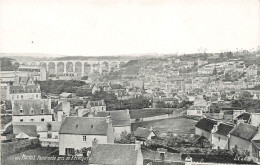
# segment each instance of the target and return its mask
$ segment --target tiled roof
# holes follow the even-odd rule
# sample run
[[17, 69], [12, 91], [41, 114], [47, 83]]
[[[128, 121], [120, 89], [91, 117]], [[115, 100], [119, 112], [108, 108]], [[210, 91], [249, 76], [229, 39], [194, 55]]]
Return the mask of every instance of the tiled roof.
[[227, 136], [234, 127], [233, 126], [222, 123], [220, 123], [217, 128], [217, 131], [215, 133], [222, 135]]
[[89, 161], [90, 164], [118, 165], [135, 165], [137, 162], [138, 150], [136, 150], [136, 148], [135, 144], [99, 144], [95, 147], [92, 147], [92, 149]]
[[92, 117], [94, 118], [86, 117], [66, 117], [62, 125], [61, 126], [59, 134], [68, 134], [87, 135], [107, 135], [108, 125], [106, 122], [106, 118], [104, 117]]
[[217, 124], [217, 121], [210, 119], [206, 118], [202, 118], [195, 126], [196, 127], [206, 131], [211, 132], [212, 129], [215, 124]]
[[112, 125], [118, 127], [128, 126], [132, 125], [130, 123], [130, 116], [127, 112], [127, 111], [122, 110], [124, 111], [111, 111], [101, 112], [97, 112], [97, 117], [106, 117], [110, 115], [112, 120]]
[[[12, 108], [13, 107], [12, 111], [13, 115], [37, 115], [50, 114], [51, 112], [51, 103], [49, 99], [32, 99], [28, 100], [14, 100], [13, 104]], [[23, 111], [23, 113], [20, 113], [20, 109], [24, 110]], [[43, 109], [43, 114], [41, 111], [42, 107]], [[31, 113], [31, 108], [33, 111], [33, 113]]]
[[247, 124], [243, 123], [239, 123], [230, 133], [232, 135], [246, 140], [251, 141], [254, 137], [258, 131], [257, 127]]
[[37, 135], [37, 127], [34, 125], [13, 125], [13, 134], [17, 135], [22, 132], [31, 137], [36, 137]]

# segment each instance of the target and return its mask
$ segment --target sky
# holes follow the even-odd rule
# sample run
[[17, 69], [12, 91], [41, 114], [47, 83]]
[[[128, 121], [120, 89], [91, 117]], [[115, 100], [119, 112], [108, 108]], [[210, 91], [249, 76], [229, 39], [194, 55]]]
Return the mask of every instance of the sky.
[[260, 0], [148, 0], [21, 0], [0, 0], [0, 53], [37, 53], [71, 55], [83, 55], [88, 56], [133, 54], [137, 55], [141, 54], [196, 53], [207, 48], [207, 52], [219, 52], [223, 50], [249, 49], [254, 48], [260, 45]]

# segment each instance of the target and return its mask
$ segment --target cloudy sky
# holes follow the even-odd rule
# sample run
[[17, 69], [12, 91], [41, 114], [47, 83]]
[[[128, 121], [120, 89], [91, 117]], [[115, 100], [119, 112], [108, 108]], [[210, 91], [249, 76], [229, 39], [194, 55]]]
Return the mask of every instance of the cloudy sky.
[[0, 53], [39, 53], [73, 55], [109, 55], [132, 54], [159, 53], [188, 53], [197, 52], [201, 48], [207, 48], [207, 52], [219, 52], [227, 49], [231, 50], [256, 48], [260, 42], [259, 24], [260, 14], [260, 1], [256, 0], [145, 0], [21, 0], [0, 0]]

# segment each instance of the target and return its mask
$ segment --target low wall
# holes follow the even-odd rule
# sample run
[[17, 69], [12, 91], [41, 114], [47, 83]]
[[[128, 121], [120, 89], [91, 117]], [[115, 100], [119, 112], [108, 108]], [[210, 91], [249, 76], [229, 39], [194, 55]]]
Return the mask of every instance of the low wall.
[[40, 143], [41, 147], [56, 147], [54, 148], [59, 147], [59, 143], [58, 139], [40, 139]]
[[40, 144], [39, 139], [25, 139], [27, 140], [22, 140], [6, 143], [2, 143], [1, 146], [1, 155], [2, 157], [5, 156], [16, 153], [21, 152], [26, 150], [40, 147]]

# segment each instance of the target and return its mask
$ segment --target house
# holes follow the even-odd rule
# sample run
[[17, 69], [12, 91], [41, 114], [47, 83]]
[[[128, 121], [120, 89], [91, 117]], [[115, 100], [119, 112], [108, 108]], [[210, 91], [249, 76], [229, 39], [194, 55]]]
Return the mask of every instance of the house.
[[229, 148], [231, 149], [235, 147], [236, 147], [241, 150], [248, 151], [252, 151], [252, 145], [251, 141], [258, 132], [258, 128], [254, 126], [244, 123], [239, 123], [230, 133], [230, 137]]
[[211, 130], [213, 129], [214, 125], [218, 124], [216, 123], [218, 122], [212, 119], [204, 118], [203, 118], [197, 122], [195, 126], [195, 134], [200, 136], [204, 137], [210, 141], [211, 141]]
[[260, 140], [252, 140], [252, 153], [253, 159], [254, 161], [259, 163], [260, 161]]
[[213, 149], [222, 149], [229, 150], [229, 134], [232, 130], [234, 127], [231, 125], [223, 123], [219, 123], [218, 125], [214, 125], [213, 129], [212, 130], [212, 139], [211, 144], [213, 144]]
[[151, 127], [150, 129], [149, 129], [141, 127], [138, 127], [134, 132], [134, 137], [135, 137], [137, 141], [143, 141], [143, 142], [147, 140], [150, 140], [156, 136], [156, 135]]
[[76, 151], [81, 149], [85, 147], [87, 148], [92, 146], [92, 142], [94, 139], [98, 140], [101, 144], [112, 143], [114, 143], [114, 138], [112, 122], [110, 118], [108, 117], [66, 117], [64, 121], [61, 126], [59, 133], [59, 155], [74, 155], [78, 153]]
[[140, 144], [97, 144], [92, 146], [90, 155], [89, 160], [89, 164], [95, 164], [118, 165], [143, 165], [143, 158]]
[[202, 95], [198, 95], [194, 101], [194, 106], [207, 106], [208, 105], [206, 100], [204, 99]]
[[23, 136], [24, 138], [26, 134], [27, 137], [28, 136], [27, 138], [37, 137], [37, 127], [34, 125], [13, 125], [13, 133], [15, 136], [20, 135], [18, 136], [20, 139], [22, 134]]
[[92, 89], [92, 94], [96, 93], [94, 92], [100, 92], [98, 91], [102, 90], [106, 92], [110, 90], [111, 90], [111, 89], [108, 83], [97, 83], [96, 85], [95, 83]]
[[114, 129], [114, 136], [118, 139], [123, 132], [130, 133], [131, 133], [131, 128], [130, 117], [129, 110], [118, 110], [116, 111], [98, 112], [97, 113], [96, 117], [105, 117], [110, 116], [112, 121], [112, 125]]
[[20, 77], [16, 76], [15, 79], [15, 81], [13, 85], [8, 85], [7, 92], [8, 92], [8, 96], [7, 98], [8, 100], [12, 100], [35, 99], [41, 99], [41, 94], [40, 85], [34, 82], [32, 77]]
[[65, 101], [61, 101], [57, 106], [53, 108], [54, 113], [54, 117], [55, 121], [62, 121], [62, 117], [69, 116], [70, 116], [70, 102]]
[[202, 106], [192, 106], [188, 109], [187, 110], [187, 116], [203, 116], [204, 108], [206, 107]]
[[70, 98], [74, 98], [77, 96], [73, 93], [70, 93], [64, 92], [60, 94], [60, 98], [63, 99]]
[[50, 99], [38, 99], [34, 100], [12, 100], [12, 122], [47, 122], [52, 121], [52, 118], [51, 101]]
[[86, 110], [87, 109], [91, 112], [95, 113], [97, 112], [106, 111], [106, 105], [104, 100], [102, 99], [103, 100], [89, 101], [88, 102], [86, 106]]
[[58, 139], [59, 135], [59, 131], [62, 123], [61, 121], [53, 121], [51, 122], [44, 122], [37, 125], [37, 132], [39, 136], [40, 139]]
[[127, 92], [128, 91], [122, 90], [117, 90], [119, 91], [114, 91], [114, 93], [116, 96], [118, 100], [127, 100], [132, 98], [134, 97]]
[[249, 123], [247, 124], [251, 123], [251, 114], [246, 112], [244, 113], [243, 113], [238, 116], [234, 119], [234, 124], [237, 124], [242, 122], [243, 123]]

